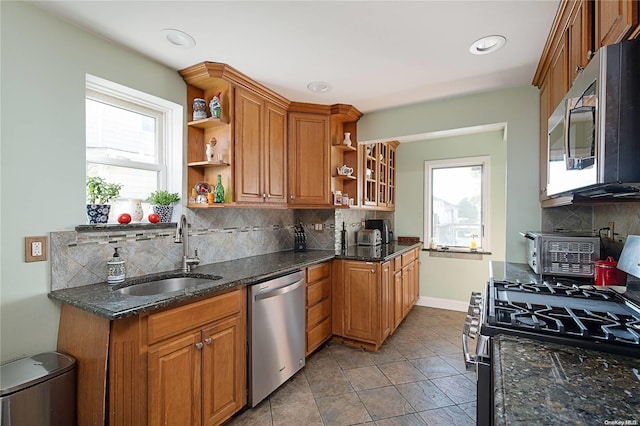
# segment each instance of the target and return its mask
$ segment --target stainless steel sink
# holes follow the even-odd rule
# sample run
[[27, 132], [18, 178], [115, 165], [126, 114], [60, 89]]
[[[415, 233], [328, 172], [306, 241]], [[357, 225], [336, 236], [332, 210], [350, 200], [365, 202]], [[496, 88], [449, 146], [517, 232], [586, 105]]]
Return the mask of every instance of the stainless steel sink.
[[173, 292], [196, 286], [217, 280], [223, 278], [219, 276], [208, 278], [178, 277], [146, 282], [125, 287], [115, 290], [115, 291], [125, 295], [138, 296], [146, 296], [155, 295]]

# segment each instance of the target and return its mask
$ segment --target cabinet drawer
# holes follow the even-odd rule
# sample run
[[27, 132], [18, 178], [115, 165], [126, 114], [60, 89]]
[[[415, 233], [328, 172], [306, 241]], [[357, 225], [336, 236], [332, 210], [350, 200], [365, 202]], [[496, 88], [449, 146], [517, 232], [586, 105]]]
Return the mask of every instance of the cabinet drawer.
[[315, 283], [308, 285], [307, 290], [307, 306], [310, 307], [316, 304], [322, 300], [327, 298], [330, 296], [331, 288], [331, 281], [329, 277]]
[[326, 277], [329, 277], [330, 273], [330, 262], [326, 262], [321, 264], [311, 266], [307, 268], [307, 282], [310, 283]]
[[329, 317], [315, 327], [307, 332], [307, 348], [306, 353], [307, 355], [317, 348], [321, 344], [328, 339], [331, 335], [331, 321]]
[[155, 314], [149, 315], [147, 323], [148, 344], [154, 343], [163, 339], [200, 326], [236, 313], [241, 312], [243, 300], [242, 296], [243, 292], [239, 289], [234, 291], [180, 307]]
[[323, 301], [313, 306], [308, 308], [307, 313], [307, 329], [311, 329], [331, 315], [331, 303], [330, 299], [326, 299]]
[[412, 251], [402, 254], [402, 265], [403, 267], [407, 266], [412, 262], [415, 260], [415, 252], [413, 249]]

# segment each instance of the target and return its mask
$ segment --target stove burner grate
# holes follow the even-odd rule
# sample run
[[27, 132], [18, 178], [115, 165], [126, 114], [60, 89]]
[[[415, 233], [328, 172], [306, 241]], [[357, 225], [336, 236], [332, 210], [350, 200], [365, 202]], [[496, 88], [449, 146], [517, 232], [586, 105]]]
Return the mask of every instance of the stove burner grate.
[[499, 301], [495, 308], [495, 317], [498, 325], [503, 325], [518, 329], [531, 330], [558, 335], [579, 337], [579, 338], [623, 343], [635, 346], [640, 346], [640, 318], [629, 314], [620, 314], [592, 311], [594, 310], [535, 304], [523, 302], [511, 302]]
[[514, 281], [499, 281], [494, 283], [495, 287], [500, 289], [528, 293], [547, 294], [551, 295], [566, 296], [603, 300], [612, 300], [612, 296], [607, 292], [585, 288], [581, 288], [584, 282], [574, 282], [570, 280], [557, 281], [551, 280], [546, 280], [541, 283], [529, 282], [522, 282], [518, 280]]

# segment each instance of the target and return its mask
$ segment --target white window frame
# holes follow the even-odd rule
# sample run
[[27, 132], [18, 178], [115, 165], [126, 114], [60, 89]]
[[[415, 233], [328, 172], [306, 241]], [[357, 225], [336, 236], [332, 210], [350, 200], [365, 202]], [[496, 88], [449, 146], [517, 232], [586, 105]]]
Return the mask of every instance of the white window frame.
[[[424, 162], [425, 183], [424, 198], [425, 202], [424, 209], [424, 247], [429, 248], [431, 236], [433, 235], [432, 222], [433, 213], [432, 210], [432, 178], [432, 169], [460, 167], [482, 166], [481, 193], [482, 198], [481, 203], [481, 233], [478, 243], [478, 251], [485, 252], [490, 252], [490, 204], [491, 206], [490, 191], [491, 174], [490, 167], [490, 156], [477, 156], [475, 157], [469, 157], [434, 160], [428, 160]], [[451, 246], [449, 249], [465, 251], [469, 251], [469, 246], [464, 247], [460, 246]]]
[[139, 106], [138, 110], [148, 110], [144, 113], [157, 117], [158, 148], [158, 163], [135, 163], [131, 161], [104, 158], [98, 157], [90, 158], [85, 153], [85, 162], [91, 162], [119, 166], [132, 166], [142, 169], [159, 171], [158, 189], [164, 189], [170, 192], [182, 193], [183, 167], [183, 107], [173, 102], [110, 81], [90, 74], [86, 74], [86, 91], [85, 98], [106, 101], [110, 104], [127, 108], [126, 104]]

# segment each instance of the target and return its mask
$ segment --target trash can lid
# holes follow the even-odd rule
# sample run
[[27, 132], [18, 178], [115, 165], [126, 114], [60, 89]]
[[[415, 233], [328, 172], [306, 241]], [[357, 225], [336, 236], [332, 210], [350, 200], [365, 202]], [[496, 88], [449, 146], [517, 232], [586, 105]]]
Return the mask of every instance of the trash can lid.
[[8, 395], [53, 378], [71, 370], [75, 367], [76, 360], [68, 355], [56, 352], [48, 352], [33, 356], [19, 359], [0, 365], [0, 396]]

